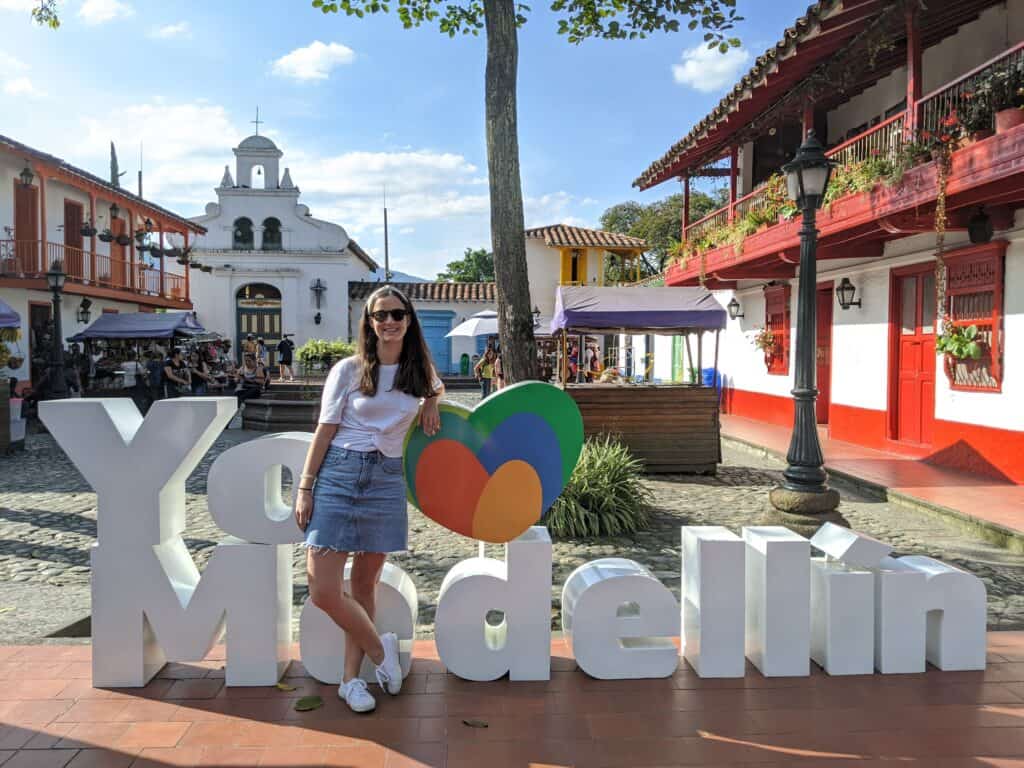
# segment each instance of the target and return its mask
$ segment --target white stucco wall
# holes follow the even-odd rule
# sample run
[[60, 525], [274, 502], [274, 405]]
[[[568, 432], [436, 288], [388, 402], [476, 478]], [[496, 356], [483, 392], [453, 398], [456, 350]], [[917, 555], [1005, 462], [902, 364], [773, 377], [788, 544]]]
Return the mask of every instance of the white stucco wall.
[[[526, 251], [531, 307], [536, 306], [545, 318], [553, 315], [556, 292], [561, 278], [561, 257], [558, 249], [546, 246], [541, 239], [527, 237], [526, 242]], [[586, 280], [588, 284], [596, 286], [600, 282], [606, 251], [590, 248], [586, 249], [587, 255], [587, 271]]]
[[[879, 411], [888, 408], [889, 368], [889, 328], [890, 272], [895, 268], [934, 261], [934, 236], [920, 235], [887, 243], [883, 259], [853, 267], [829, 270], [827, 262], [819, 262], [818, 281], [839, 283], [846, 276], [854, 285], [863, 306], [842, 310], [836, 301], [833, 305], [831, 403]], [[1003, 320], [1004, 362], [1002, 392], [952, 392], [938, 360], [936, 370], [935, 419], [1013, 430], [1024, 430], [1024, 317], [1024, 215], [1019, 210], [1014, 230], [996, 235], [1011, 240], [1005, 258]], [[761, 353], [749, 343], [754, 331], [764, 325], [764, 301], [761, 286], [715, 293], [724, 306], [735, 293], [745, 317], [730, 321], [722, 340], [721, 366], [727, 386], [750, 392], [789, 397], [792, 386], [798, 280], [793, 280], [791, 296], [791, 359], [789, 376], [768, 376]], [[947, 247], [952, 249], [968, 244], [964, 233], [949, 233]]]
[[[1024, 0], [1009, 0], [987, 9], [974, 21], [961, 27], [955, 34], [922, 51], [922, 96], [927, 94], [986, 62], [1024, 39]], [[828, 116], [828, 139], [830, 144], [839, 143], [846, 132], [879, 115], [905, 98], [907, 85], [907, 68], [901, 67], [871, 87], [830, 112]]]

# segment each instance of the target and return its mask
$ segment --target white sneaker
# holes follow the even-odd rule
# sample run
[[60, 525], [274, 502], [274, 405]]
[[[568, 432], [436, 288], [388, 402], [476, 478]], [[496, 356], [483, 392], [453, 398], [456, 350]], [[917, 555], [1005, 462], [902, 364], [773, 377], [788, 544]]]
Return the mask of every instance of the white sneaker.
[[379, 637], [384, 650], [384, 658], [381, 664], [376, 667], [376, 675], [378, 682], [387, 693], [395, 695], [400, 692], [402, 684], [402, 671], [400, 661], [398, 637], [395, 633], [385, 633]]
[[338, 690], [339, 697], [348, 704], [351, 710], [357, 713], [363, 713], [373, 711], [377, 705], [374, 698], [369, 692], [365, 681], [358, 677], [346, 682], [342, 682]]

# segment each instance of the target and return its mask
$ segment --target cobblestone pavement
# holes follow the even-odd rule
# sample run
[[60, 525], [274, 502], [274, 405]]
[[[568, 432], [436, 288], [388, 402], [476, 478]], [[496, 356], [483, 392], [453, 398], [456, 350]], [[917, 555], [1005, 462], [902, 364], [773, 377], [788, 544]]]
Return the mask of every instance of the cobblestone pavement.
[[[0, 643], [34, 642], [88, 614], [89, 548], [95, 538], [95, 496], [49, 435], [31, 435], [25, 452], [0, 460]], [[557, 540], [554, 545], [553, 621], [558, 628], [560, 589], [570, 571], [587, 561], [612, 555], [635, 559], [648, 567], [679, 596], [679, 527], [688, 524], [720, 524], [735, 529], [763, 521], [768, 509], [767, 491], [780, 480], [782, 465], [777, 459], [725, 448], [723, 464], [715, 477], [661, 476], [646, 480], [655, 498], [650, 529], [634, 536], [587, 541]], [[987, 584], [989, 628], [1024, 629], [1024, 557], [992, 545], [941, 516], [875, 500], [840, 485], [843, 501], [840, 511], [852, 527], [893, 544], [899, 554], [927, 554], [975, 572]], [[410, 551], [393, 559], [411, 575], [420, 592], [420, 636], [432, 634], [436, 596], [443, 577], [453, 564], [476, 553], [476, 543], [450, 533], [410, 508]], [[187, 482], [187, 544], [200, 567], [204, 566], [221, 534], [206, 510], [205, 481], [211, 462], [227, 448], [262, 434], [233, 429], [225, 431]], [[299, 605], [306, 595], [303, 549], [295, 547], [295, 601]], [[448, 398], [469, 406], [478, 399], [475, 393], [455, 392]], [[501, 547], [488, 546], [488, 555], [501, 557]]]

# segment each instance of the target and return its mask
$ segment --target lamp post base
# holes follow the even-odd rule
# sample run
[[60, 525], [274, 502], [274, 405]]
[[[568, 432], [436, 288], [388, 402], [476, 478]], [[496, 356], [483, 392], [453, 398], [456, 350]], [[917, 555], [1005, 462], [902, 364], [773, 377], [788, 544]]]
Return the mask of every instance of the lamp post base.
[[822, 492], [812, 492], [796, 491], [779, 486], [772, 489], [768, 495], [772, 508], [765, 523], [784, 526], [808, 538], [813, 535], [822, 524], [829, 521], [848, 528], [848, 523], [837, 511], [840, 500], [839, 493], [832, 489], [827, 488]]

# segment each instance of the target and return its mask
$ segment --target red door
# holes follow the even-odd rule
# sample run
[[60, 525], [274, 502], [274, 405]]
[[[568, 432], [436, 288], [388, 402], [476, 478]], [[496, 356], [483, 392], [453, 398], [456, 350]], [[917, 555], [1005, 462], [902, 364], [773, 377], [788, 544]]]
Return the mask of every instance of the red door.
[[[126, 247], [118, 244], [115, 240], [110, 243], [111, 265], [111, 286], [119, 288], [128, 287], [127, 275], [128, 271]], [[111, 222], [111, 230], [115, 238], [126, 233], [126, 221], [121, 218], [114, 218]]]
[[817, 310], [816, 357], [818, 397], [816, 403], [816, 421], [820, 424], [829, 424], [831, 377], [831, 357], [833, 306], [832, 289], [830, 284], [828, 287], [819, 287], [817, 294]]
[[910, 272], [902, 271], [895, 276], [895, 331], [898, 335], [896, 347], [897, 353], [897, 369], [895, 437], [899, 441], [922, 445], [931, 445], [934, 419], [935, 363], [935, 279], [932, 265], [925, 265]]

